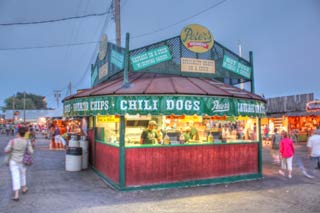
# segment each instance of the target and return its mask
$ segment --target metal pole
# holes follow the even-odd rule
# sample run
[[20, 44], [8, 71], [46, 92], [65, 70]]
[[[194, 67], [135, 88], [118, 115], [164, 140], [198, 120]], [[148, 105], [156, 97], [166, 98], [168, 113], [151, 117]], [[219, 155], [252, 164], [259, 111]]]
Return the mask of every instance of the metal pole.
[[125, 155], [125, 119], [124, 115], [120, 115], [120, 137], [119, 142], [120, 148], [119, 152], [120, 150], [119, 163], [120, 161], [119, 170], [120, 168], [119, 177], [119, 185], [120, 189], [126, 188], [125, 187], [125, 160], [126, 162]]
[[125, 87], [128, 86], [129, 83], [128, 78], [129, 62], [129, 44], [130, 34], [128, 33], [126, 33], [126, 40], [125, 55], [124, 64], [125, 62], [124, 67], [124, 79], [123, 84]]
[[258, 134], [259, 139], [258, 148], [258, 171], [259, 175], [262, 175], [262, 144], [261, 129], [261, 119], [259, 116], [258, 121], [258, 132], [259, 136]]
[[254, 82], [255, 84], [254, 79], [254, 73], [253, 58], [253, 53], [251, 50], [249, 53], [249, 61], [252, 69], [251, 72], [251, 92], [254, 93], [255, 93], [255, 89]]

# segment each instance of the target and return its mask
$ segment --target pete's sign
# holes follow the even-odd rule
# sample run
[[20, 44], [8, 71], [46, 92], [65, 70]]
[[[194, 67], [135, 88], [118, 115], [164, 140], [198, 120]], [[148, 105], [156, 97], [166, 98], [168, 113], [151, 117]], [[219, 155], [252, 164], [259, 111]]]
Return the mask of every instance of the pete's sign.
[[182, 31], [180, 37], [182, 42], [185, 47], [191, 51], [198, 53], [203, 53], [209, 51], [212, 47], [214, 43], [214, 39], [213, 36], [208, 29], [200, 25], [194, 24], [193, 24], [186, 26]]

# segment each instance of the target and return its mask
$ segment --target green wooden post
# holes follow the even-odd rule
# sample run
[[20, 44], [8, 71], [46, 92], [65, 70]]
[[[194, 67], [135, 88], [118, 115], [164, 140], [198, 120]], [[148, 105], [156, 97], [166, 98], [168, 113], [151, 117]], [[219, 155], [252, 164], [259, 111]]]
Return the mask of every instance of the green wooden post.
[[92, 164], [93, 162], [93, 167], [96, 167], [96, 116], [93, 116], [93, 122], [94, 136], [93, 146], [94, 152], [93, 160]]
[[129, 67], [129, 40], [130, 36], [129, 33], [126, 33], [126, 38], [125, 51], [124, 68], [124, 74], [123, 85], [126, 87], [130, 86], [129, 85], [128, 75]]
[[258, 118], [258, 132], [259, 136], [258, 155], [258, 172], [261, 176], [262, 174], [262, 144], [261, 129], [261, 118]]
[[125, 120], [124, 115], [121, 115], [120, 118], [120, 141], [119, 143], [120, 147], [119, 163], [120, 161], [119, 169], [120, 173], [119, 174], [119, 183], [120, 189], [125, 188]]
[[255, 93], [255, 88], [254, 83], [255, 85], [254, 77], [254, 73], [253, 58], [253, 53], [251, 50], [249, 53], [249, 60], [251, 67], [252, 71], [251, 69], [251, 92], [254, 93]]

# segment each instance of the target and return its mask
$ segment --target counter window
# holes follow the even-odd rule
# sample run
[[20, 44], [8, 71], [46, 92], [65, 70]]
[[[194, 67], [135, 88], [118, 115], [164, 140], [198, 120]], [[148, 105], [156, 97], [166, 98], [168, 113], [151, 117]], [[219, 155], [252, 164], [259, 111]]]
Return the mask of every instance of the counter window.
[[98, 139], [99, 137], [100, 142], [111, 143], [115, 144], [119, 144], [120, 132], [120, 120], [118, 116], [97, 116], [96, 119], [96, 135]]
[[[179, 116], [171, 115], [169, 116], [126, 116], [126, 126], [125, 143], [126, 145], [155, 144], [169, 144], [173, 145], [178, 144], [207, 143], [245, 142], [258, 141], [258, 131], [257, 126], [258, 120], [254, 118], [242, 117], [212, 116], [185, 116], [183, 115]], [[154, 122], [155, 126], [149, 126], [150, 122]]]

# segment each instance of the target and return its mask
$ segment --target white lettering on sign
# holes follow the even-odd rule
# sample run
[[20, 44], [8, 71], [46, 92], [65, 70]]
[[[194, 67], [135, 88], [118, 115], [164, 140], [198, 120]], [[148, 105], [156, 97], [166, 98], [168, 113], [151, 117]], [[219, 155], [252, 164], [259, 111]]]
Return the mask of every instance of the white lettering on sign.
[[214, 100], [213, 103], [212, 110], [211, 108], [212, 112], [226, 112], [230, 110], [230, 103], [228, 102], [222, 103], [221, 104], [219, 100]]
[[158, 110], [158, 100], [121, 100], [120, 103], [120, 109], [123, 110]]
[[266, 112], [265, 106], [257, 104], [240, 103], [238, 103], [238, 112], [249, 113], [257, 113], [261, 114], [265, 113], [265, 110]]
[[108, 110], [109, 108], [109, 101], [94, 101], [90, 102], [90, 109], [94, 111], [97, 110]]
[[89, 102], [77, 102], [79, 103], [74, 103], [73, 106], [73, 111], [79, 112], [80, 111], [88, 111], [89, 109]]
[[200, 110], [200, 101], [182, 100], [176, 100], [178, 101], [172, 100], [166, 100], [166, 110], [180, 110], [178, 111], [185, 110], [189, 111], [193, 110], [196, 111]]
[[72, 105], [68, 104], [64, 106], [64, 112], [66, 113], [70, 113], [71, 111], [71, 106]]

